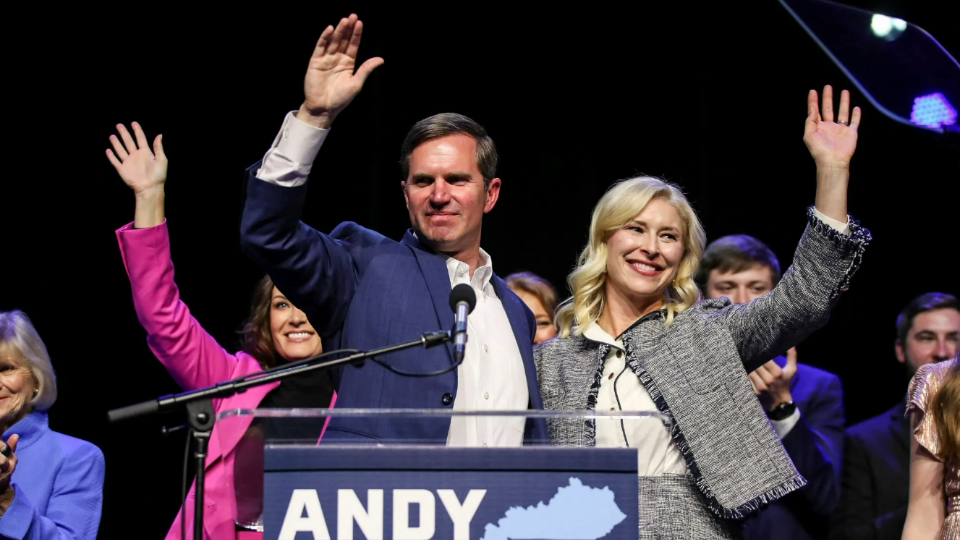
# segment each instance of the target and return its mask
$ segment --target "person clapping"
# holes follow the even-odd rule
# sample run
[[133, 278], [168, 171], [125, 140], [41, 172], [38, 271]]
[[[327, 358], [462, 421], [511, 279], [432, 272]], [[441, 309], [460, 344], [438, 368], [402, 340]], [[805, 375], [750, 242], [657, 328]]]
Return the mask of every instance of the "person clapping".
[[0, 451], [0, 537], [21, 540], [92, 540], [96, 538], [101, 516], [105, 463], [101, 450], [93, 444], [50, 430], [48, 422], [48, 411], [57, 399], [56, 377], [46, 347], [28, 317], [21, 311], [0, 312], [0, 429], [3, 441]]

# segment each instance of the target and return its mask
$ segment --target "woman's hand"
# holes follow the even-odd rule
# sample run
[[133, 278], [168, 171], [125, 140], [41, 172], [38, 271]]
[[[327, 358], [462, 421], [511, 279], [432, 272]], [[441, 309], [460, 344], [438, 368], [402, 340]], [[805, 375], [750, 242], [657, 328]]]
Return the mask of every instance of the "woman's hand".
[[833, 89], [828, 84], [823, 91], [822, 114], [818, 109], [818, 96], [816, 90], [811, 90], [808, 95], [808, 116], [806, 120], [803, 139], [817, 166], [817, 192], [815, 205], [819, 212], [844, 224], [848, 221], [847, 210], [847, 192], [850, 162], [856, 149], [861, 112], [860, 107], [854, 107], [851, 115], [850, 106], [850, 93], [845, 90], [841, 92], [840, 105], [834, 122]]
[[9, 437], [6, 444], [0, 442], [0, 449], [4, 449], [9, 445], [10, 453], [9, 457], [0, 453], [0, 517], [5, 513], [13, 501], [15, 493], [11, 486], [11, 478], [16, 469], [18, 459], [15, 453], [17, 444], [19, 439], [19, 435], [15, 434]]
[[164, 221], [164, 185], [166, 178], [168, 162], [163, 150], [161, 134], [156, 137], [153, 144], [153, 153], [140, 124], [133, 122], [132, 127], [136, 137], [136, 144], [125, 126], [118, 124], [117, 129], [123, 142], [114, 134], [109, 137], [114, 150], [106, 149], [106, 155], [125, 183], [133, 189], [137, 200], [134, 224], [135, 228], [146, 228], [156, 226]]
[[808, 95], [808, 115], [803, 139], [818, 167], [836, 168], [841, 167], [848, 168], [856, 147], [858, 134], [857, 132], [861, 117], [860, 107], [855, 107], [850, 115], [850, 94], [846, 89], [841, 92], [840, 105], [835, 122], [834, 117], [833, 91], [831, 85], [826, 85], [823, 91], [822, 116], [818, 109], [818, 96], [816, 90], [811, 90]]

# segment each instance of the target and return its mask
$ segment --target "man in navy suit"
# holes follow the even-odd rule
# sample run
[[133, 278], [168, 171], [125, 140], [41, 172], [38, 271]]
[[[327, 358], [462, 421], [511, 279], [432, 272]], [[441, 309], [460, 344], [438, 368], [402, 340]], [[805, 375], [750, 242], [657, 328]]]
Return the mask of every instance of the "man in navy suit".
[[[439, 114], [418, 122], [409, 132], [401, 149], [402, 188], [412, 227], [399, 243], [349, 221], [338, 226], [328, 236], [299, 222], [310, 168], [335, 118], [360, 91], [368, 75], [384, 61], [373, 57], [354, 70], [363, 27], [355, 14], [324, 30], [309, 62], [304, 85], [305, 99], [299, 110], [287, 116], [279, 135], [261, 162], [249, 168], [241, 231], [242, 248], [306, 314], [324, 340], [325, 348], [368, 350], [418, 339], [426, 331], [452, 328], [455, 317], [448, 301], [452, 287], [463, 282], [474, 288], [478, 303], [468, 319], [468, 338], [463, 364], [453, 368], [453, 346], [411, 349], [381, 357], [393, 370], [368, 361], [363, 367], [345, 367], [334, 377], [338, 391], [337, 408], [451, 408], [455, 410], [511, 410], [542, 407], [531, 351], [536, 325], [531, 312], [492, 270], [492, 257], [480, 247], [482, 219], [497, 204], [502, 180], [496, 177], [497, 153], [493, 142], [480, 125], [461, 114]], [[406, 441], [467, 446], [520, 446], [525, 440], [548, 441], [545, 422], [511, 418], [458, 417], [453, 420], [342, 418], [332, 420], [324, 440]], [[411, 377], [397, 372], [438, 373], [427, 377]]]
[[840, 502], [833, 517], [831, 539], [856, 540], [897, 540], [901, 538], [906, 516], [909, 497], [910, 435], [909, 419], [905, 416], [907, 383], [921, 366], [954, 358], [960, 338], [960, 304], [954, 295], [934, 292], [920, 295], [909, 302], [897, 317], [896, 359], [905, 366], [901, 399], [891, 409], [851, 427], [846, 432]]
[[[749, 375], [755, 392], [767, 412], [773, 427], [801, 475], [809, 481], [807, 486], [775, 502], [745, 523], [744, 534], [748, 540], [773, 538], [802, 540], [827, 538], [828, 517], [838, 502], [844, 425], [843, 391], [839, 378], [834, 374], [797, 362], [796, 349], [791, 349], [783, 356], [773, 359]], [[772, 290], [781, 277], [779, 261], [767, 246], [755, 238], [745, 235], [734, 235], [721, 238], [711, 243], [705, 252], [696, 278], [707, 298], [728, 297], [735, 304], [747, 303]]]

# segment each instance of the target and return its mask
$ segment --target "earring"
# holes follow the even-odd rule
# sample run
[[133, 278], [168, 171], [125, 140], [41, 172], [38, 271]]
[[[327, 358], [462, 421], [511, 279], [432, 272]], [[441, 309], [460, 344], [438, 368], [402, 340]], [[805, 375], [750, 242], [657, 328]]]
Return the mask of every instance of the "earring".
[[34, 389], [33, 393], [33, 397], [35, 398], [37, 397], [39, 393], [39, 389], [37, 388], [38, 389]]

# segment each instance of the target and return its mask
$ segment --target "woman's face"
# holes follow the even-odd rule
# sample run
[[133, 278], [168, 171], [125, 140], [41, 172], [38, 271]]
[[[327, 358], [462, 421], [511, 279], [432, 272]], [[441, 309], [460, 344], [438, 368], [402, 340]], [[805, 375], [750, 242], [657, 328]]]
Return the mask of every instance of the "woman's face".
[[17, 352], [3, 348], [0, 352], [0, 429], [5, 429], [31, 412], [31, 404], [37, 384], [31, 371], [22, 358]]
[[544, 307], [538, 296], [522, 290], [513, 290], [517, 295], [527, 306], [532, 312], [536, 320], [537, 328], [534, 340], [534, 345], [549, 340], [557, 335], [557, 331], [554, 325], [552, 316]]
[[271, 329], [275, 348], [280, 356], [289, 362], [299, 360], [320, 354], [322, 350], [321, 340], [307, 319], [306, 315], [282, 295], [276, 287], [273, 287], [270, 311]]
[[607, 241], [608, 252], [607, 265], [607, 284], [622, 296], [636, 302], [648, 302], [653, 299], [664, 299], [666, 291], [676, 277], [684, 254], [683, 235], [683, 220], [674, 206], [668, 202], [656, 198], [647, 204], [643, 211], [621, 229], [610, 235]]

